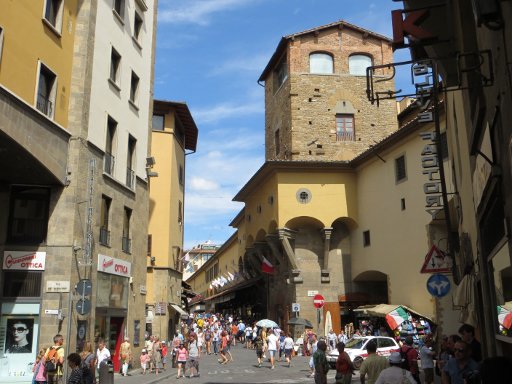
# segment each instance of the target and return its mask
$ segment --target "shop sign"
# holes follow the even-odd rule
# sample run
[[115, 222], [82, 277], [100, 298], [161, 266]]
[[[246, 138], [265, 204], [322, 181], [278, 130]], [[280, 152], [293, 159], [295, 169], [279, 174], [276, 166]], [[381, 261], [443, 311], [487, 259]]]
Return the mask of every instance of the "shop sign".
[[436, 138], [436, 134], [433, 132], [423, 132], [419, 134], [423, 140], [429, 141], [424, 147], [421, 153], [421, 162], [423, 170], [422, 173], [428, 176], [428, 181], [424, 184], [423, 188], [425, 195], [425, 209], [431, 216], [434, 221], [438, 212], [443, 209], [442, 196], [442, 189], [439, 171], [439, 164], [437, 151], [437, 147], [435, 142]]
[[111, 274], [117, 275], [125, 277], [130, 277], [131, 273], [131, 263], [120, 259], [114, 258], [100, 254], [98, 254], [98, 271], [106, 273]]
[[3, 270], [45, 270], [45, 262], [46, 252], [37, 252], [15, 251], [4, 251], [3, 266]]
[[307, 291], [307, 296], [309, 297], [313, 297], [318, 294], [318, 291], [316, 290], [309, 290], [311, 291]]
[[45, 309], [44, 313], [46, 314], [44, 315], [59, 315], [59, 309]]

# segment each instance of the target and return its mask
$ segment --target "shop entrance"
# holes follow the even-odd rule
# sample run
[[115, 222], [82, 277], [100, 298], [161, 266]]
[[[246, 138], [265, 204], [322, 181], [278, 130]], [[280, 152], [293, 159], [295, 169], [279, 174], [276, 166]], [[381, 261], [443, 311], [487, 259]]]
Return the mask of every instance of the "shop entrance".
[[119, 353], [120, 346], [123, 341], [124, 335], [125, 317], [107, 316], [97, 315], [95, 329], [95, 341], [100, 338], [104, 339], [106, 346], [110, 351], [112, 363], [113, 363], [115, 372], [119, 372], [120, 368]]

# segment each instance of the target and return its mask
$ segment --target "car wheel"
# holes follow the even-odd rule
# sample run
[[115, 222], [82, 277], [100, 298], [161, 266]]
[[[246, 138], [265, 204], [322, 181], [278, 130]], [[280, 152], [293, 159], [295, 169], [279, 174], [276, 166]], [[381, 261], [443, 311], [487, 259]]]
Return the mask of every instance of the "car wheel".
[[353, 362], [354, 368], [358, 370], [361, 366], [363, 361], [363, 358], [359, 357], [356, 357]]

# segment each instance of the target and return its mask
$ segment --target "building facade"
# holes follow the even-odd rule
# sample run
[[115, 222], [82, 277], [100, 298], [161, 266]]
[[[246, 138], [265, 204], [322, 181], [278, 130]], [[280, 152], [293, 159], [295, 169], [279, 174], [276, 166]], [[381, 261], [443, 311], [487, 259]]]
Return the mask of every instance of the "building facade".
[[145, 298], [136, 288], [145, 283], [149, 192], [145, 161], [149, 154], [156, 2], [140, 0], [93, 1], [89, 2], [37, 0], [9, 2], [0, 15], [1, 156], [1, 210], [6, 213], [0, 223], [0, 248], [2, 252], [0, 342], [4, 353], [13, 341], [11, 329], [16, 322], [26, 322], [30, 337], [31, 354], [2, 354], [0, 373], [3, 382], [31, 382], [31, 372], [26, 363], [34, 361], [38, 348], [51, 345], [53, 336], [58, 333], [64, 335], [66, 351], [82, 350], [84, 342], [104, 338], [117, 366], [119, 346], [124, 336], [130, 336], [136, 349], [143, 343], [144, 311]]
[[146, 298], [146, 333], [159, 336], [163, 340], [171, 340], [182, 316], [187, 316], [187, 312], [183, 308], [182, 298], [187, 296], [186, 289], [182, 287], [184, 256], [183, 248], [186, 156], [196, 151], [198, 130], [187, 105], [183, 103], [155, 100], [154, 105], [152, 129], [152, 157], [149, 165], [152, 173], [150, 196], [150, 213], [148, 233], [149, 242], [147, 262], [147, 281], [143, 290], [147, 291]]

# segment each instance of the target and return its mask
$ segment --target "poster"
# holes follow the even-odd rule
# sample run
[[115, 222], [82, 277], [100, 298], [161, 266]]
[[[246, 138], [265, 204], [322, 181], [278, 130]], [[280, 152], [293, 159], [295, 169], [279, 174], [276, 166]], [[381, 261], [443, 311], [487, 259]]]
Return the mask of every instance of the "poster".
[[34, 317], [30, 318], [15, 318], [7, 319], [6, 328], [6, 339], [4, 351], [5, 354], [16, 353], [32, 353], [33, 343], [33, 339]]
[[140, 343], [140, 331], [141, 329], [140, 320], [134, 320], [134, 332], [133, 343], [134, 347], [138, 347]]
[[77, 352], [82, 352], [85, 344], [87, 332], [87, 321], [85, 320], [78, 320], [77, 323], [77, 337], [76, 344]]

